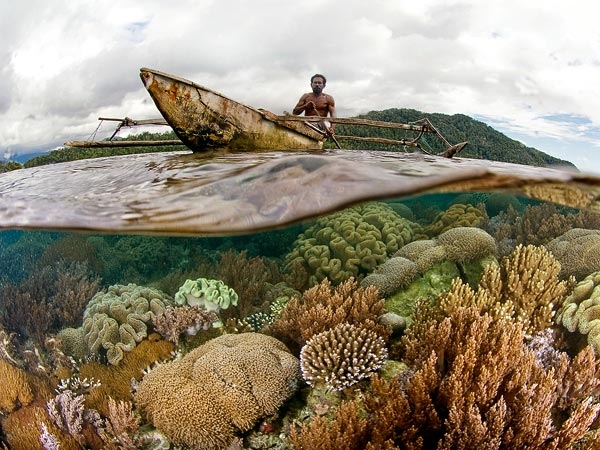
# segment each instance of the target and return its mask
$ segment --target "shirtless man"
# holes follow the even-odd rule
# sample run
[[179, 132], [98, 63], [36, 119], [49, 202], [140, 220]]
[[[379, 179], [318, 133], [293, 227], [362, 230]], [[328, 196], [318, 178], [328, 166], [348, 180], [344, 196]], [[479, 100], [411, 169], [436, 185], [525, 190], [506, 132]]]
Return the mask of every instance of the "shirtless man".
[[[303, 94], [296, 105], [293, 110], [293, 115], [300, 115], [303, 111], [306, 116], [319, 116], [324, 118], [328, 116], [335, 117], [335, 100], [331, 95], [325, 94], [322, 92], [326, 84], [326, 78], [321, 74], [316, 74], [311, 77], [311, 84], [312, 92]], [[329, 132], [333, 133], [334, 129], [334, 124], [330, 124]]]

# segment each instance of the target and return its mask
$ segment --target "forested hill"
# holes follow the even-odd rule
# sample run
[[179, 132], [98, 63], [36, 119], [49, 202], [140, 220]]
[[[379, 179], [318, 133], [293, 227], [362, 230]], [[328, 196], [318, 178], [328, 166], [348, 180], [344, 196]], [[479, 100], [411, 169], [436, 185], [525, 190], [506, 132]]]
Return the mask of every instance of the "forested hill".
[[[496, 130], [482, 122], [462, 114], [449, 115], [438, 113], [425, 113], [412, 109], [399, 109], [395, 108], [381, 111], [372, 111], [366, 114], [358, 116], [358, 118], [381, 121], [401, 123], [410, 123], [427, 117], [451, 145], [468, 140], [468, 145], [461, 151], [460, 156], [481, 159], [485, 159], [545, 167], [556, 165], [566, 165], [574, 167], [573, 163], [553, 157], [534, 148], [528, 147]], [[337, 125], [336, 130], [336, 135], [357, 135], [375, 137], [384, 137], [392, 139], [409, 138], [414, 135], [398, 130], [378, 129], [352, 125]], [[441, 140], [431, 134], [425, 134], [420, 141], [426, 149], [438, 153], [444, 150]], [[339, 142], [345, 148], [377, 148], [391, 150], [391, 146], [387, 145], [352, 141]], [[329, 142], [328, 147], [333, 146]]]

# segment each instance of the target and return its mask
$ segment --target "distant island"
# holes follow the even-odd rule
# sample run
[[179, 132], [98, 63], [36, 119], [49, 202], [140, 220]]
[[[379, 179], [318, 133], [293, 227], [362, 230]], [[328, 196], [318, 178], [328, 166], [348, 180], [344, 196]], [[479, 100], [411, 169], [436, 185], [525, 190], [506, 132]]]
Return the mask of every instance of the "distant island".
[[[452, 143], [468, 141], [468, 145], [459, 155], [463, 157], [490, 160], [542, 167], [561, 166], [576, 167], [570, 162], [556, 158], [532, 147], [527, 147], [520, 142], [510, 138], [484, 123], [462, 114], [449, 115], [438, 113], [425, 113], [412, 109], [394, 108], [381, 111], [371, 111], [356, 118], [399, 123], [409, 123], [427, 117], [446, 139]], [[0, 161], [0, 172], [80, 159], [121, 155], [137, 153], [160, 152], [183, 150], [185, 146], [169, 146], [159, 147], [150, 146], [131, 148], [123, 147], [101, 148], [74, 148], [66, 147], [33, 157], [22, 164], [14, 161]], [[358, 135], [396, 139], [401, 139], [406, 132], [392, 129], [366, 129], [358, 125], [345, 125], [339, 124], [336, 128], [336, 135]], [[369, 149], [393, 151], [404, 151], [396, 146], [353, 141], [343, 141], [343, 148], [352, 149]], [[176, 135], [172, 131], [161, 133], [150, 133], [146, 132], [118, 139], [129, 140], [158, 140], [177, 139]], [[439, 139], [425, 136], [420, 142], [434, 154], [445, 150]], [[334, 142], [329, 141], [325, 143], [325, 148], [335, 148]]]

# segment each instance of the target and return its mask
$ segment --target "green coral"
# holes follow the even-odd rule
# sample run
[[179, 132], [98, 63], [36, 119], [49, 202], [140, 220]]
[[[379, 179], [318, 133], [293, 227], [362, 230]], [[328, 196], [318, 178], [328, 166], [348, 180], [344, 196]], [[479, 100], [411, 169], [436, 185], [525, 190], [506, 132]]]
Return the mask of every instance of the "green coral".
[[[234, 289], [227, 286], [223, 281], [203, 278], [199, 278], [195, 280], [188, 279], [179, 289], [174, 298], [175, 304], [182, 305], [198, 306], [209, 311], [214, 312], [218, 314], [221, 309], [227, 309], [230, 305], [237, 306], [238, 296]], [[217, 321], [212, 326], [217, 327], [222, 325], [221, 321]]]
[[172, 304], [171, 297], [159, 290], [132, 284], [125, 285], [111, 285], [107, 291], [95, 294], [86, 307], [84, 314], [83, 326], [85, 342], [91, 354], [100, 354], [102, 348], [106, 353], [106, 358], [110, 364], [117, 365], [123, 357], [123, 351], [130, 351], [147, 336], [148, 326], [151, 322], [152, 318], [164, 312], [165, 307]]
[[315, 285], [326, 278], [336, 284], [371, 271], [404, 245], [413, 240], [419, 228], [417, 224], [401, 217], [389, 206], [380, 202], [371, 202], [366, 204], [355, 206], [319, 219], [296, 239], [293, 250], [285, 258], [286, 271], [291, 272], [301, 267], [307, 272], [309, 285]]

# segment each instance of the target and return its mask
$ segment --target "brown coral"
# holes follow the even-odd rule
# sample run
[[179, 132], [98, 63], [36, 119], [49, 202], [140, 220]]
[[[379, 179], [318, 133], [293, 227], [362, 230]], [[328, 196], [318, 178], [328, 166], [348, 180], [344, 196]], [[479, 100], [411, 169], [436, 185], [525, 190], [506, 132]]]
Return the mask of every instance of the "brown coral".
[[387, 351], [384, 340], [374, 331], [344, 323], [331, 329], [312, 336], [306, 343], [301, 351], [300, 362], [303, 378], [309, 385], [314, 386], [321, 383], [335, 390], [342, 390], [372, 376], [376, 371], [380, 369], [387, 359]]
[[591, 230], [579, 228], [574, 228], [564, 233], [546, 244], [546, 247], [561, 264], [560, 276], [566, 278], [572, 275], [579, 281], [591, 273], [600, 270], [600, 230]]
[[294, 353], [298, 352], [308, 339], [314, 335], [343, 323], [347, 323], [375, 330], [381, 336], [386, 339], [389, 337], [389, 329], [378, 324], [378, 318], [383, 314], [384, 302], [380, 297], [375, 287], [360, 287], [353, 278], [335, 287], [326, 279], [316, 286], [307, 290], [302, 294], [302, 298], [295, 297], [290, 300], [281, 314], [272, 325], [266, 327], [263, 331], [283, 341]]
[[189, 335], [194, 335], [201, 330], [206, 330], [212, 327], [214, 323], [220, 320], [218, 315], [212, 311], [208, 311], [198, 306], [191, 306], [187, 305], [175, 307], [168, 305], [163, 312], [153, 317], [152, 320], [155, 330], [167, 339], [177, 345], [181, 334], [186, 333]]
[[3, 387], [0, 390], [0, 413], [9, 413], [21, 406], [27, 405], [32, 402], [34, 398], [34, 394], [29, 382], [25, 371], [10, 364], [6, 361], [0, 358], [0, 383]]
[[137, 404], [155, 427], [170, 437], [175, 444], [206, 449], [218, 449], [228, 446], [237, 432], [251, 429], [260, 418], [275, 413], [284, 401], [292, 395], [300, 375], [298, 359], [291, 355], [284, 344], [271, 337], [257, 333], [246, 333], [237, 335], [224, 335], [207, 342], [189, 353], [181, 359], [161, 365], [146, 375], [138, 387], [135, 397]]
[[454, 227], [485, 227], [489, 219], [486, 212], [483, 204], [476, 206], [469, 204], [463, 204], [457, 203], [452, 205], [446, 210], [438, 214], [434, 221], [424, 230], [427, 235], [434, 237]]

